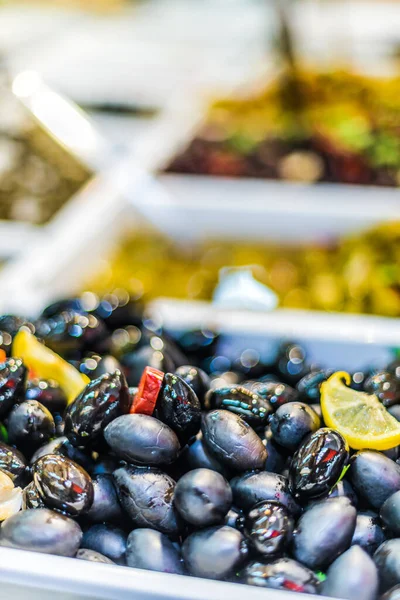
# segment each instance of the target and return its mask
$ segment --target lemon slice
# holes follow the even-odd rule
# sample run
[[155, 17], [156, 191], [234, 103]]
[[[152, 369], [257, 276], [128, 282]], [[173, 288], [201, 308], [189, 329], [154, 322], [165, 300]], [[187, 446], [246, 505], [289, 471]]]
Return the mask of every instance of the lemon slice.
[[347, 372], [335, 372], [321, 387], [321, 407], [325, 424], [341, 433], [352, 449], [366, 449], [387, 450], [400, 444], [400, 422], [391, 416], [375, 395], [371, 395], [351, 389], [344, 384], [350, 384], [351, 378]]
[[57, 354], [39, 342], [35, 336], [26, 329], [21, 329], [17, 334], [14, 339], [12, 347], [12, 355], [22, 359], [26, 367], [30, 370], [34, 372], [36, 377], [47, 379], [52, 379], [58, 382], [60, 386], [64, 391], [70, 404], [87, 385], [90, 381], [88, 377], [81, 373], [72, 365], [63, 359]]

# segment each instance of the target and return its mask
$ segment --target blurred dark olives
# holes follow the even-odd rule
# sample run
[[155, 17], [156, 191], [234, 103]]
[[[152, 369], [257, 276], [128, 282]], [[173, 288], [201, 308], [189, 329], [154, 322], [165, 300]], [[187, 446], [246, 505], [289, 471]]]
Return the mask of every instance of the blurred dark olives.
[[175, 546], [166, 535], [153, 529], [145, 528], [133, 530], [128, 536], [126, 558], [127, 556], [127, 565], [131, 567], [167, 573], [185, 574], [184, 566], [179, 552]]
[[170, 427], [176, 434], [182, 445], [183, 445], [191, 438], [197, 434], [200, 429], [201, 419], [201, 408], [200, 403], [194, 391], [189, 384], [178, 376], [167, 372], [164, 376], [162, 387], [158, 396], [155, 412], [155, 416]]
[[295, 384], [306, 375], [309, 370], [305, 349], [298, 344], [292, 343], [283, 344], [280, 348], [277, 359], [277, 369], [280, 375], [289, 383]]
[[315, 432], [320, 426], [320, 420], [317, 414], [306, 404], [298, 402], [292, 402], [279, 407], [276, 412], [272, 415], [270, 422], [270, 426], [273, 438], [277, 443], [291, 451], [295, 450], [305, 437], [310, 434]]
[[168, 372], [174, 372], [175, 368], [175, 364], [169, 355], [166, 351], [155, 350], [152, 346], [144, 346], [133, 352], [122, 355], [120, 361], [129, 386], [138, 386], [143, 372], [146, 366], [149, 366], [165, 373]]
[[281, 558], [272, 562], [262, 562], [255, 560], [246, 565], [241, 574], [241, 582], [254, 586], [298, 592], [303, 592], [309, 594], [317, 594], [319, 589], [319, 581], [313, 571], [296, 561], [289, 558]]
[[297, 391], [289, 385], [285, 383], [272, 379], [264, 381], [256, 382], [252, 384], [250, 389], [269, 403], [274, 410], [289, 402], [294, 402], [299, 400], [299, 395]]
[[328, 379], [332, 375], [333, 371], [321, 370], [316, 370], [307, 374], [297, 383], [296, 388], [299, 394], [299, 400], [310, 404], [320, 402], [320, 390], [322, 383]]
[[10, 443], [15, 445], [22, 451], [25, 456], [31, 456], [33, 452], [55, 435], [55, 423], [53, 417], [48, 409], [35, 400], [28, 400], [14, 407], [9, 416], [8, 423], [8, 434]]
[[149, 527], [170, 535], [177, 535], [181, 528], [180, 520], [173, 503], [173, 499], [175, 488], [175, 482], [170, 476], [157, 469], [128, 466], [117, 469], [114, 474], [114, 478], [120, 503], [136, 527]]
[[192, 388], [196, 395], [202, 407], [204, 407], [205, 401], [205, 397], [210, 387], [210, 379], [208, 375], [201, 368], [193, 366], [188, 365], [184, 365], [179, 367], [174, 373], [181, 378]]
[[231, 576], [235, 570], [239, 568], [246, 559], [248, 554], [248, 549], [244, 536], [237, 530], [228, 526], [212, 527], [197, 531], [188, 536], [184, 542], [182, 548], [182, 554], [189, 573], [195, 576], [224, 580]]
[[244, 471], [252, 469], [262, 469], [265, 465], [267, 454], [266, 450], [260, 438], [252, 428], [240, 417], [225, 410], [215, 410], [206, 414], [202, 423], [202, 430], [204, 442], [209, 450], [224, 464], [228, 467], [238, 471]]
[[295, 496], [303, 500], [327, 495], [332, 488], [339, 479], [348, 459], [348, 447], [343, 437], [337, 432], [328, 428], [321, 428], [304, 440], [294, 455], [290, 465], [289, 476], [290, 489]]
[[38, 459], [32, 467], [33, 480], [40, 496], [43, 501], [49, 508], [56, 509], [70, 516], [76, 516], [88, 510], [92, 504], [93, 500], [93, 487], [91, 479], [84, 469], [69, 459], [63, 456], [54, 454], [48, 454]]
[[74, 446], [86, 446], [94, 442], [101, 434], [103, 430], [114, 418], [129, 411], [130, 402], [128, 388], [124, 375], [118, 371], [112, 374], [105, 374], [89, 383], [79, 396], [68, 406], [65, 415], [65, 434]]
[[380, 371], [371, 374], [364, 382], [364, 390], [370, 394], [375, 394], [385, 407], [389, 407], [400, 402], [400, 382], [393, 373], [386, 371]]
[[180, 447], [179, 441], [173, 430], [165, 424], [153, 417], [142, 414], [130, 414], [118, 417], [107, 426], [104, 432], [105, 439], [114, 452], [120, 457], [130, 462], [147, 465], [155, 465], [170, 464], [177, 458]]
[[26, 388], [25, 397], [28, 400], [36, 400], [46, 407], [53, 415], [58, 413], [62, 415], [67, 405], [67, 398], [64, 392], [56, 381], [52, 380], [44, 380], [35, 378], [35, 379], [28, 380]]
[[46, 508], [42, 508], [35, 510], [25, 510], [14, 515], [4, 522], [0, 530], [0, 546], [20, 549], [69, 557], [75, 556], [81, 542], [82, 536], [81, 528], [74, 520]]
[[9, 358], [4, 362], [0, 364], [0, 418], [7, 414], [16, 403], [20, 402], [24, 399], [25, 391], [25, 383], [27, 374], [27, 370], [22, 361], [18, 358]]

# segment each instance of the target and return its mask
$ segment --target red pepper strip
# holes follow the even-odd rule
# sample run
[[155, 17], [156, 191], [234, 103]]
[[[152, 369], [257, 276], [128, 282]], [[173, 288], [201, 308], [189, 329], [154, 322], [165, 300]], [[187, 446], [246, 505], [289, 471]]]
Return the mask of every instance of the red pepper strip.
[[164, 375], [164, 373], [154, 368], [147, 366], [144, 370], [140, 380], [138, 392], [135, 397], [132, 405], [130, 411], [131, 414], [139, 413], [140, 414], [152, 415], [157, 401], [158, 395], [162, 386]]

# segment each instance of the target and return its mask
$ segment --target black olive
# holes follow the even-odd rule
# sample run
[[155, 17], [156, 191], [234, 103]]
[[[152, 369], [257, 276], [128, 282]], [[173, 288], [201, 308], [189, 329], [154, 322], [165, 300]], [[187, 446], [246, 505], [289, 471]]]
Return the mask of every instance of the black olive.
[[304, 439], [308, 435], [315, 432], [320, 426], [320, 420], [317, 414], [306, 404], [299, 402], [293, 402], [282, 405], [272, 416], [270, 422], [270, 426], [273, 438], [279, 445], [289, 450], [294, 451]]
[[175, 372], [175, 374], [182, 378], [194, 391], [202, 407], [204, 407], [206, 394], [210, 388], [211, 381], [208, 375], [203, 370], [198, 367], [188, 365], [184, 365], [179, 367]]
[[400, 491], [397, 491], [390, 496], [389, 496], [383, 504], [380, 510], [380, 517], [386, 529], [393, 535], [397, 537], [400, 535]]
[[269, 416], [272, 412], [272, 408], [268, 401], [264, 399], [256, 393], [242, 386], [236, 385], [233, 385], [214, 389], [209, 391], [206, 397], [206, 407], [213, 409], [223, 409], [238, 415], [253, 427], [259, 427], [266, 424]]
[[400, 584], [393, 587], [384, 594], [381, 596], [380, 600], [400, 600]]
[[[378, 515], [370, 510], [362, 513], [361, 512], [357, 514], [356, 526], [351, 545], [357, 545], [363, 548], [364, 551], [371, 555], [375, 552], [379, 545], [385, 541], [385, 535], [380, 524]], [[386, 503], [385, 503], [380, 511], [382, 515], [382, 510]]]
[[232, 507], [226, 515], [224, 520], [224, 524], [239, 530], [244, 530], [244, 519], [245, 521], [244, 515], [242, 511], [234, 507]]
[[222, 523], [232, 504], [232, 492], [229, 484], [222, 475], [209, 469], [194, 469], [188, 472], [181, 477], [175, 487], [174, 499], [174, 503], [181, 516], [186, 522], [199, 527], [203, 527]]
[[322, 585], [321, 593], [326, 596], [348, 600], [375, 600], [378, 592], [378, 573], [375, 565], [371, 558], [358, 546], [354, 546], [341, 555], [329, 568], [326, 579]]
[[392, 406], [387, 409], [390, 414], [396, 419], [399, 421], [400, 421], [400, 404], [397, 404]]
[[347, 479], [343, 479], [338, 481], [335, 485], [331, 490], [329, 494], [329, 498], [336, 497], [347, 497], [356, 508], [358, 504], [358, 498], [356, 493], [351, 485]]
[[331, 563], [350, 546], [356, 524], [356, 510], [347, 498], [330, 498], [317, 503], [306, 510], [300, 518], [293, 534], [293, 556], [302, 563], [313, 570], [324, 568]]
[[252, 428], [239, 416], [225, 410], [215, 410], [205, 415], [202, 425], [202, 430], [204, 442], [209, 450], [226, 466], [237, 471], [244, 471], [252, 469], [262, 469], [265, 465], [267, 454], [266, 450], [260, 438]]
[[8, 423], [8, 428], [9, 440], [11, 444], [15, 444], [26, 456], [31, 456], [35, 450], [48, 441], [55, 433], [55, 425], [53, 417], [48, 409], [35, 400], [28, 400], [14, 407], [9, 416]]
[[180, 519], [173, 504], [173, 499], [175, 488], [175, 481], [170, 477], [158, 469], [134, 467], [127, 466], [117, 469], [114, 474], [115, 481], [120, 502], [136, 527], [149, 527], [170, 535], [177, 535], [181, 528]]
[[384, 406], [388, 407], [400, 403], [400, 381], [396, 378], [394, 374], [388, 371], [380, 371], [372, 374], [368, 377], [364, 383], [364, 390], [370, 394], [375, 394]]
[[123, 530], [110, 524], [95, 524], [85, 531], [82, 540], [81, 547], [90, 550], [100, 553], [117, 564], [126, 565], [126, 553], [127, 535]]
[[41, 498], [48, 508], [56, 509], [70, 516], [77, 516], [87, 511], [92, 504], [94, 495], [92, 482], [89, 476], [83, 468], [69, 459], [63, 456], [54, 454], [48, 454], [38, 459], [32, 466], [33, 481]]
[[0, 441], [0, 469], [10, 476], [16, 486], [20, 485], [26, 472], [27, 463], [22, 453], [15, 448], [11, 447]]
[[187, 448], [183, 456], [183, 457], [190, 469], [205, 468], [213, 470], [221, 474], [225, 477], [227, 477], [229, 473], [228, 469], [209, 451], [204, 443], [202, 434], [200, 431], [195, 439]]
[[320, 497], [328, 494], [339, 478], [348, 459], [348, 447], [343, 437], [337, 432], [328, 428], [323, 428], [312, 434], [300, 445], [291, 462], [289, 472], [289, 483], [293, 494], [302, 500]]
[[156, 465], [169, 464], [175, 461], [178, 456], [180, 445], [177, 437], [173, 430], [164, 423], [153, 417], [143, 414], [130, 414], [120, 416], [109, 424], [104, 431], [105, 439], [114, 452], [122, 459], [142, 465]]
[[36, 510], [25, 510], [14, 515], [4, 522], [0, 530], [0, 546], [21, 549], [36, 552], [71, 557], [75, 556], [82, 538], [82, 530], [74, 520], [46, 508], [41, 508]]
[[35, 378], [28, 381], [27, 383], [25, 397], [28, 400], [36, 400], [46, 407], [53, 415], [58, 413], [62, 414], [67, 406], [67, 398], [64, 392], [57, 382], [53, 380], [43, 380]]
[[315, 403], [319, 402], [320, 398], [320, 390], [322, 383], [328, 379], [332, 375], [333, 371], [319, 370], [315, 371], [312, 371], [306, 375], [297, 383], [296, 388], [299, 393], [299, 400], [308, 403]]
[[178, 550], [165, 534], [148, 528], [142, 528], [132, 531], [128, 537], [126, 557], [128, 566], [136, 568], [168, 573], [185, 574], [185, 570]]
[[189, 573], [195, 576], [222, 580], [228, 578], [246, 560], [248, 553], [248, 549], [244, 536], [238, 530], [225, 525], [220, 527], [212, 527], [200, 530], [193, 533], [187, 537], [182, 547], [182, 554]]
[[65, 415], [65, 434], [74, 446], [86, 446], [93, 443], [101, 434], [106, 425], [120, 415], [128, 412], [130, 403], [129, 393], [125, 377], [118, 371], [112, 374], [106, 374], [91, 382], [67, 408]]
[[197, 365], [214, 355], [219, 338], [218, 334], [210, 330], [202, 329], [196, 330], [186, 331], [177, 337], [176, 341], [179, 347], [186, 356], [194, 359], [189, 362]]
[[378, 569], [380, 582], [380, 591], [385, 592], [400, 582], [400, 538], [388, 540], [382, 543], [373, 555], [373, 559]]
[[182, 445], [183, 445], [191, 438], [197, 434], [200, 429], [201, 421], [201, 408], [200, 403], [193, 389], [182, 379], [178, 376], [167, 372], [164, 377], [162, 388], [159, 393], [155, 410], [154, 416], [167, 425], [176, 433]]
[[296, 516], [300, 513], [300, 509], [290, 493], [287, 478], [282, 475], [263, 471], [259, 472], [249, 472], [234, 478], [230, 481], [232, 489], [234, 504], [238, 507], [248, 511], [256, 504], [263, 501], [274, 501], [278, 502], [286, 507], [292, 515]]
[[118, 371], [122, 372], [122, 367], [117, 359], [110, 355], [104, 355], [98, 362], [96, 368], [89, 375], [91, 379], [95, 379], [107, 373], [112, 374]]
[[94, 494], [92, 504], [86, 515], [87, 519], [95, 523], [110, 522], [114, 522], [122, 520], [123, 516], [122, 510], [118, 498], [114, 482], [112, 476], [107, 474], [100, 474], [95, 476], [92, 480]]
[[97, 459], [92, 469], [91, 468], [91, 473], [93, 477], [100, 474], [111, 474], [117, 469], [119, 462], [118, 458], [112, 455], [100, 455]]
[[25, 393], [25, 383], [27, 374], [27, 370], [22, 361], [17, 358], [10, 358], [0, 364], [0, 418], [7, 414], [16, 403], [23, 401]]
[[281, 554], [291, 539], [294, 525], [294, 521], [287, 508], [279, 503], [266, 501], [256, 504], [248, 513], [245, 520], [244, 532], [251, 544], [258, 553], [264, 556], [272, 557]]
[[384, 502], [393, 494], [400, 489], [400, 466], [384, 455], [382, 453], [368, 450], [363, 450], [356, 453], [352, 458], [349, 473], [351, 481], [359, 496], [375, 509], [380, 509]]
[[280, 447], [276, 444], [272, 438], [272, 434], [269, 427], [264, 429], [264, 434], [262, 438], [263, 443], [267, 451], [267, 460], [265, 466], [265, 470], [269, 472], [276, 473], [281, 473], [285, 467], [286, 462], [286, 458], [284, 449]]
[[261, 562], [257, 560], [249, 563], [243, 570], [241, 574], [241, 581], [246, 584], [255, 586], [289, 591], [302, 592], [309, 594], [318, 594], [319, 586], [319, 581], [316, 575], [312, 571], [296, 561], [289, 558], [282, 558], [272, 562]]

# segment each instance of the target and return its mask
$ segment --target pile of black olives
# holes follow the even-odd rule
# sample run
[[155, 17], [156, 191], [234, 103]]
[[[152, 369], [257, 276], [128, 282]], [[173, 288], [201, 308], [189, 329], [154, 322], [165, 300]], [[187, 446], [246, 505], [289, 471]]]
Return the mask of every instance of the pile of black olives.
[[[261, 587], [316, 594], [352, 600], [394, 600], [400, 597], [400, 447], [382, 453], [366, 449], [353, 453], [340, 433], [325, 426], [320, 409], [320, 386], [332, 374], [309, 363], [304, 349], [293, 343], [284, 343], [277, 351], [273, 364], [230, 358], [218, 350], [225, 341], [210, 331], [192, 331], [173, 337], [145, 317], [142, 306], [113, 297], [88, 304], [88, 297], [61, 301], [47, 308], [36, 322], [10, 315], [0, 318], [0, 332], [4, 325], [3, 361], [0, 365], [0, 471], [6, 484], [0, 479], [0, 545], [109, 564], [237, 582]], [[39, 340], [91, 379], [87, 387], [69, 403], [61, 385], [29, 371], [20, 356], [12, 356], [12, 340], [21, 328], [28, 328]], [[400, 368], [396, 361], [384, 371], [352, 374], [352, 387], [374, 393], [394, 416], [400, 413]]]

